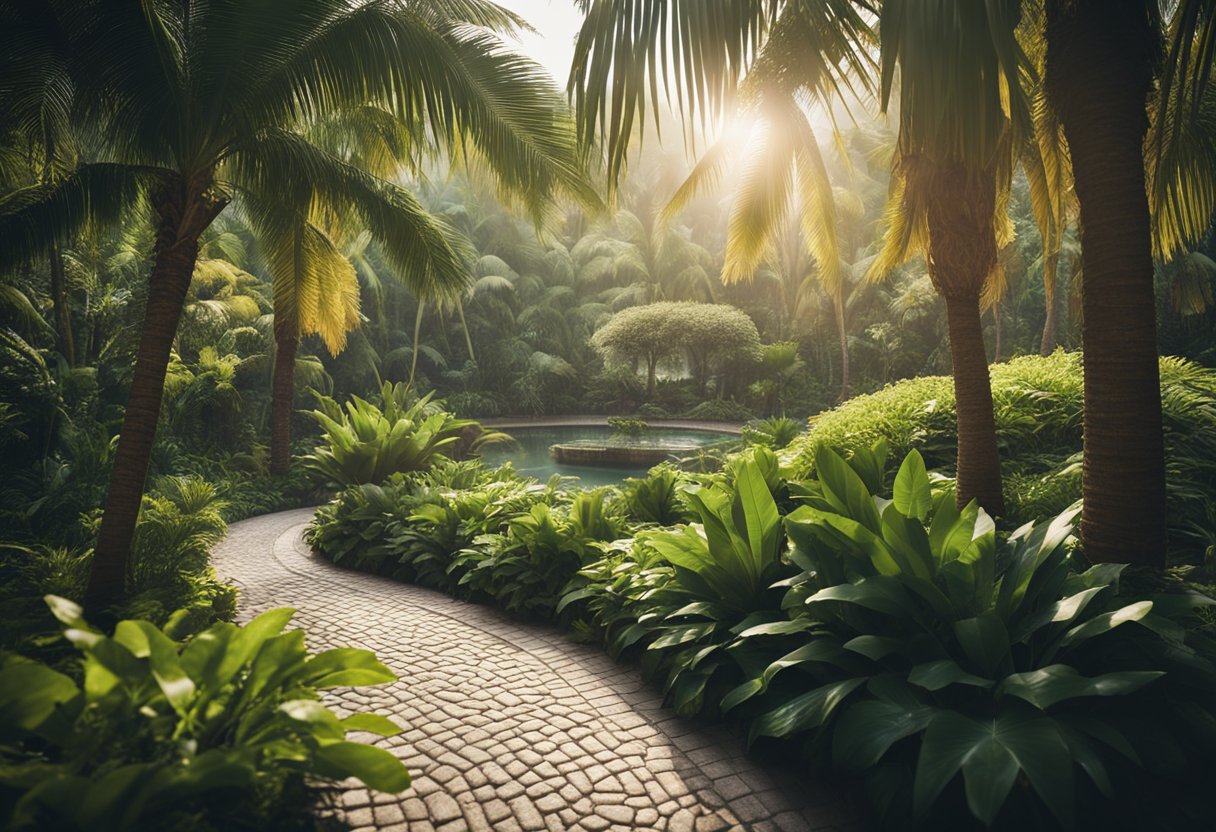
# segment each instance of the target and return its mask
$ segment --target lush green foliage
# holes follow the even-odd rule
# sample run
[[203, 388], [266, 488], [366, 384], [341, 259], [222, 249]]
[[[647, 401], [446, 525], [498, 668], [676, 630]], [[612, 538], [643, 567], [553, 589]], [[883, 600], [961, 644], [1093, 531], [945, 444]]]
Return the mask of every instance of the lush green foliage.
[[[1081, 450], [1082, 378], [1079, 354], [1058, 352], [1046, 358], [1024, 357], [991, 367], [997, 433], [1006, 480], [1007, 518], [1014, 525], [1063, 511], [1081, 496], [1079, 454]], [[793, 476], [804, 477], [814, 470], [815, 449], [820, 443], [844, 450], [865, 449], [880, 438], [888, 442], [895, 457], [917, 448], [930, 469], [950, 471], [956, 455], [953, 394], [949, 377], [924, 377], [900, 382], [873, 394], [857, 397], [813, 419], [808, 433], [793, 442], [785, 452]], [[1168, 471], [1168, 517], [1172, 549], [1180, 558], [1195, 557], [1212, 545], [1216, 519], [1212, 515], [1210, 495], [1216, 492], [1216, 372], [1179, 359], [1165, 358], [1161, 360], [1163, 409]]]
[[645, 420], [636, 418], [624, 417], [609, 417], [607, 421], [614, 434], [624, 436], [639, 436], [645, 433], [650, 427]]
[[310, 413], [323, 430], [322, 442], [313, 453], [304, 458], [304, 464], [323, 478], [326, 484], [341, 487], [362, 484], [379, 484], [392, 474], [426, 469], [444, 449], [457, 442], [466, 428], [475, 427], [475, 422], [459, 419], [432, 402], [429, 395], [408, 404], [409, 392], [407, 387], [386, 382], [380, 390], [380, 407], [355, 395], [342, 407], [329, 397], [318, 395], [320, 409]]
[[[399, 793], [411, 784], [407, 771], [389, 751], [345, 739], [354, 730], [392, 737], [402, 729], [382, 715], [360, 712], [341, 718], [319, 702], [319, 692], [331, 688], [389, 683], [397, 678], [368, 651], [342, 648], [309, 655], [303, 630], [284, 631], [294, 610], [270, 610], [243, 627], [219, 623], [183, 643], [170, 636], [177, 619], [164, 631], [145, 620], [123, 620], [109, 637], [89, 627], [75, 603], [49, 595], [47, 601], [83, 661], [83, 684], [41, 663], [10, 656], [0, 667], [0, 754], [3, 758], [0, 801], [6, 829], [221, 829], [256, 819], [260, 807], [306, 777], [334, 782], [355, 776], [372, 788]], [[284, 817], [261, 817], [262, 824], [285, 825]]]
[[[1111, 795], [1142, 794], [1201, 770], [1193, 767], [1216, 747], [1214, 648], [1201, 625], [1212, 600], [1192, 593], [1130, 590], [1116, 566], [1087, 567], [1074, 553], [1072, 511], [1004, 536], [975, 504], [956, 510], [951, 480], [927, 471], [922, 454], [912, 450], [895, 473], [892, 500], [880, 497], [890, 477], [885, 439], [844, 459], [821, 445], [814, 454], [815, 479], [785, 479], [773, 452], [761, 446], [730, 458], [718, 474], [690, 474], [664, 465], [617, 488], [574, 493], [465, 464], [346, 491], [318, 514], [311, 531], [314, 546], [328, 556], [536, 616], [558, 618], [617, 657], [636, 658], [677, 710], [744, 720], [754, 742], [799, 745], [818, 763], [866, 776], [879, 817], [893, 829], [922, 824], [1073, 827], [1078, 817], [1106, 817], [1102, 805]], [[1181, 801], [1156, 818], [1164, 825], [1194, 823], [1195, 801]]]

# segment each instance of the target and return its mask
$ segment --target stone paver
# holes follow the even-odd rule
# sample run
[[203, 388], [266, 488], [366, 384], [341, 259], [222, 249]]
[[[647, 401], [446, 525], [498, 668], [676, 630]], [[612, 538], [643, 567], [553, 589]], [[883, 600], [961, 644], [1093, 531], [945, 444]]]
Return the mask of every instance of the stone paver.
[[858, 815], [832, 786], [807, 780], [805, 773], [766, 767], [746, 756], [739, 735], [725, 727], [701, 725], [664, 711], [659, 693], [643, 683], [637, 668], [616, 664], [595, 648], [573, 643], [555, 628], [521, 624], [490, 608], [460, 602], [436, 592], [338, 568], [311, 554], [301, 536], [312, 510], [296, 510], [235, 523], [214, 556], [216, 570], [240, 585], [242, 621], [277, 605], [297, 607], [296, 623], [308, 628], [311, 650], [353, 645], [370, 649], [401, 678], [391, 686], [333, 691], [329, 703], [340, 710], [371, 706], [405, 726], [402, 736], [377, 740], [405, 762], [414, 778], [413, 789], [400, 796], [377, 794], [352, 783], [337, 800], [336, 813], [360, 830], [555, 830], [763, 830], [768, 829], [859, 830]]

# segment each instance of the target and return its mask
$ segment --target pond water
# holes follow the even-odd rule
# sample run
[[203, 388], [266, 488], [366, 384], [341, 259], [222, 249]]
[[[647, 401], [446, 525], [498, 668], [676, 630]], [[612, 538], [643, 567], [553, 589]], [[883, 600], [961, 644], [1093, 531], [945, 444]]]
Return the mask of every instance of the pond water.
[[550, 446], [557, 444], [623, 445], [673, 448], [676, 456], [694, 453], [699, 448], [733, 438], [731, 434], [711, 431], [664, 428], [651, 428], [638, 438], [614, 435], [611, 428], [604, 426], [565, 426], [561, 427], [514, 427], [504, 429], [516, 442], [489, 446], [482, 452], [486, 465], [495, 466], [511, 461], [518, 473], [545, 481], [554, 474], [579, 478], [579, 486], [594, 487], [619, 483], [625, 478], [644, 476], [648, 468], [559, 464], [550, 455]]

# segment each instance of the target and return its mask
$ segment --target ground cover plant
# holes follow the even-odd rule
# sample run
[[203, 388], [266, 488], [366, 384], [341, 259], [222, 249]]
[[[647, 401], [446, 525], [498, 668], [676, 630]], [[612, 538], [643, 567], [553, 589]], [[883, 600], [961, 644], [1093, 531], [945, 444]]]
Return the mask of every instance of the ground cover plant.
[[356, 776], [371, 788], [401, 793], [411, 780], [402, 763], [386, 750], [345, 739], [352, 731], [394, 736], [401, 728], [383, 715], [363, 711], [341, 718], [320, 702], [319, 692], [336, 687], [386, 684], [397, 678], [368, 651], [340, 647], [311, 655], [304, 646], [305, 631], [285, 629], [295, 611], [286, 608], [267, 611], [242, 627], [221, 622], [182, 643], [169, 635], [181, 622], [178, 616], [163, 630], [142, 619], [122, 620], [108, 636], [85, 623], [79, 605], [52, 595], [45, 600], [83, 662], [76, 678], [30, 659], [7, 655], [0, 664], [3, 772], [0, 776], [0, 815], [9, 829], [222, 829], [256, 820], [263, 828], [308, 828], [306, 780], [334, 782]]
[[[390, 489], [350, 489], [320, 511], [308, 534], [321, 554], [533, 617], [556, 620], [621, 659], [637, 660], [676, 711], [744, 722], [752, 741], [805, 755], [814, 765], [865, 776], [877, 822], [891, 828], [976, 824], [1001, 828], [1075, 828], [1080, 817], [1103, 817], [1116, 824], [1130, 818], [1123, 797], [1137, 793], [1165, 828], [1185, 828], [1205, 816], [1202, 801], [1177, 796], [1168, 813], [1149, 799], [1154, 790], [1191, 782], [1216, 744], [1211, 704], [1216, 688], [1215, 646], [1204, 624], [1212, 599], [1177, 585], [1147, 589], [1121, 580], [1122, 565], [1087, 565], [1072, 534], [1076, 508], [1005, 533], [973, 502], [957, 509], [952, 479], [928, 471], [921, 453], [911, 450], [891, 476], [886, 440], [843, 456], [820, 444], [811, 478], [794, 478], [763, 445], [736, 456], [716, 475], [691, 474], [663, 466], [616, 489], [572, 493], [516, 477], [462, 469], [461, 488], [431, 491], [426, 476], [403, 477]], [[614, 520], [603, 513], [615, 501], [622, 507]]]

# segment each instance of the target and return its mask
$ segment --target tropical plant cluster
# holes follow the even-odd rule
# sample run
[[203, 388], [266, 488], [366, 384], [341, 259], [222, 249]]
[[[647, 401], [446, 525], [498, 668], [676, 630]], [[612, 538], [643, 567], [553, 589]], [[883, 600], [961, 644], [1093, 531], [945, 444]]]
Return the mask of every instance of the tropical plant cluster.
[[[558, 622], [624, 660], [637, 661], [678, 712], [744, 722], [751, 742], [866, 778], [877, 819], [890, 828], [986, 825], [1001, 828], [1074, 828], [1079, 817], [1123, 823], [1134, 795], [1190, 781], [1215, 746], [1211, 707], [1216, 686], [1213, 646], [1201, 612], [1214, 602], [1179, 585], [1150, 591], [1128, 583], [1118, 565], [1090, 566], [1078, 555], [1072, 533], [1075, 510], [1003, 533], [974, 501], [956, 508], [953, 480], [927, 471], [922, 455], [913, 449], [893, 473], [883, 440], [843, 457], [822, 444], [814, 452], [813, 476], [794, 475], [763, 445], [733, 456], [717, 474], [693, 474], [664, 465], [614, 488], [575, 492], [469, 462], [440, 464], [429, 470], [345, 490], [319, 511], [307, 535], [316, 550], [337, 563], [417, 583], [523, 615]], [[1181, 800], [1168, 808], [1146, 798], [1144, 809], [1161, 828], [1185, 828], [1208, 817], [1202, 799]]]
[[[1057, 351], [1048, 357], [1024, 357], [991, 367], [997, 441], [1006, 485], [1007, 513], [1001, 520], [1009, 527], [1062, 512], [1081, 497], [1082, 404], [1083, 394], [1080, 354]], [[1174, 561], [1198, 563], [1211, 558], [1216, 537], [1216, 517], [1212, 512], [1212, 495], [1216, 493], [1216, 371], [1182, 359], [1163, 357], [1160, 362], [1165, 444], [1168, 469], [1166, 519]], [[815, 449], [822, 444], [849, 451], [863, 449], [880, 439], [887, 441], [895, 457], [917, 448], [931, 470], [952, 471], [957, 452], [953, 389], [949, 378], [928, 376], [898, 382], [870, 395], [859, 396], [810, 420], [810, 428], [787, 447], [784, 460], [796, 476], [807, 477], [815, 468]]]
[[80, 671], [71, 676], [37, 661], [11, 655], [0, 660], [0, 759], [0, 818], [7, 830], [161, 829], [218, 830], [250, 825], [278, 829], [315, 828], [307, 809], [319, 797], [320, 787], [354, 776], [373, 789], [397, 793], [409, 788], [411, 778], [401, 762], [385, 749], [346, 739], [352, 731], [394, 737], [402, 728], [381, 714], [360, 711], [341, 717], [320, 702], [321, 692], [334, 688], [386, 684], [397, 678], [368, 651], [342, 647], [310, 655], [302, 629], [286, 630], [294, 609], [269, 610], [243, 626], [215, 624], [185, 641], [178, 636], [183, 617], [177, 615], [162, 630], [145, 619], [121, 620], [109, 636], [85, 623], [80, 606], [50, 594], [45, 600], [80, 659]]

